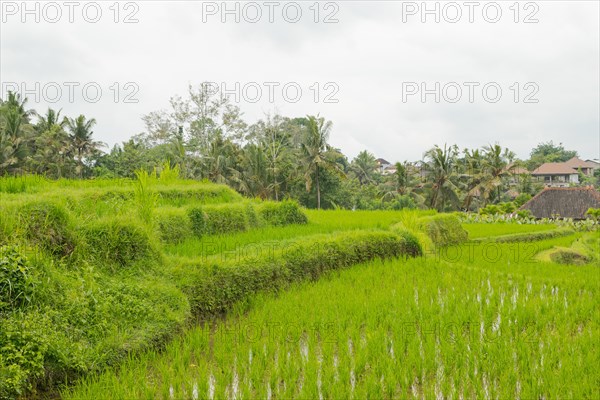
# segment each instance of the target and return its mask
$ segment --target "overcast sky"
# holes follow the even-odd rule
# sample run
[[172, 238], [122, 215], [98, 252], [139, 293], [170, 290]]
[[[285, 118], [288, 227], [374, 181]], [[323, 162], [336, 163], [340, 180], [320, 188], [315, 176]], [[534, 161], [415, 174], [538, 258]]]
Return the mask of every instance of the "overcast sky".
[[81, 114], [97, 119], [95, 136], [112, 146], [144, 130], [141, 116], [153, 110], [167, 109], [170, 96], [186, 93], [187, 87], [205, 81], [218, 82], [239, 95], [238, 103], [248, 124], [274, 111], [290, 117], [317, 113], [334, 122], [331, 142], [351, 158], [364, 148], [390, 161], [417, 160], [432, 145], [447, 143], [472, 148], [498, 142], [525, 158], [538, 142], [552, 140], [578, 151], [582, 158], [600, 158], [600, 54], [599, 1], [564, 1], [510, 2], [427, 2], [428, 14], [420, 2], [383, 1], [287, 2], [227, 2], [228, 15], [221, 2], [159, 1], [112, 2], [28, 2], [26, 11], [20, 2], [0, 1], [0, 66], [1, 98], [16, 84], [28, 90], [29, 106], [43, 112], [49, 106], [71, 117]]

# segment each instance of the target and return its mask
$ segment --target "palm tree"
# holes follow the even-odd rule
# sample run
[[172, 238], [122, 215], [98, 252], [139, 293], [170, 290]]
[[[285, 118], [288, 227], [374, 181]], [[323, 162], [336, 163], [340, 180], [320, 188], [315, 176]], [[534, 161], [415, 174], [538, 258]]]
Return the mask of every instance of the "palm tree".
[[446, 203], [449, 199], [455, 203], [458, 199], [456, 192], [457, 188], [453, 181], [455, 174], [457, 148], [456, 145], [448, 147], [445, 143], [443, 149], [436, 145], [425, 153], [425, 165], [426, 179], [431, 185], [430, 207], [435, 208], [441, 211], [445, 209]]
[[301, 159], [300, 163], [303, 174], [307, 192], [310, 192], [314, 180], [317, 196], [317, 209], [321, 208], [321, 196], [320, 177], [321, 169], [326, 169], [334, 172], [340, 175], [345, 175], [337, 162], [338, 152], [327, 144], [332, 126], [331, 120], [326, 122], [323, 117], [307, 116], [307, 128], [300, 144], [300, 153]]
[[373, 179], [374, 173], [377, 167], [377, 162], [374, 155], [365, 150], [359, 153], [352, 161], [350, 166], [350, 170], [355, 174], [360, 184], [363, 185], [367, 183], [373, 183]]
[[92, 129], [97, 122], [94, 118], [87, 120], [83, 114], [74, 119], [68, 119], [66, 124], [68, 128], [71, 144], [75, 152], [76, 160], [78, 164], [78, 173], [80, 178], [82, 177], [84, 168], [85, 167], [84, 162], [85, 157], [94, 153], [101, 147], [105, 145], [104, 143], [98, 141], [94, 141], [92, 137], [93, 133]]
[[3, 102], [0, 100], [0, 106], [4, 107], [7, 109], [15, 109], [21, 117], [24, 124], [30, 124], [30, 118], [36, 114], [35, 110], [31, 109], [27, 110], [26, 107], [28, 100], [27, 98], [22, 98], [20, 94], [9, 91], [7, 95], [7, 100]]
[[425, 198], [415, 190], [416, 185], [409, 171], [410, 166], [407, 162], [403, 163], [397, 162], [395, 165], [396, 172], [390, 176], [390, 179], [384, 183], [385, 192], [381, 199], [383, 203], [387, 198], [392, 199], [398, 199], [403, 196], [409, 197], [418, 207], [423, 207], [425, 202]]
[[483, 149], [483, 158], [482, 162], [483, 178], [480, 185], [482, 194], [484, 201], [484, 206], [488, 202], [493, 192], [497, 199], [500, 200], [500, 193], [504, 178], [510, 175], [515, 166], [512, 162], [514, 158], [515, 154], [506, 148], [504, 150], [499, 144], [485, 146]]
[[27, 142], [30, 138], [32, 131], [31, 126], [24, 121], [23, 115], [17, 107], [3, 107], [0, 113], [0, 175], [10, 172], [22, 172], [24, 161], [27, 154]]

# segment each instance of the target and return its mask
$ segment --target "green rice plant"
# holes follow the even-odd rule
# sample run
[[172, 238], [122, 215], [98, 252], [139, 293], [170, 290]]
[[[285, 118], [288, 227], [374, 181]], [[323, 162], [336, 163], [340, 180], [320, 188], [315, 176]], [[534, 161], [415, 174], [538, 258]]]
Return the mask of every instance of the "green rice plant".
[[152, 221], [153, 211], [157, 202], [157, 196], [150, 187], [152, 179], [145, 170], [138, 170], [136, 173], [137, 180], [134, 188], [135, 198], [138, 209], [138, 214], [141, 220], [150, 225]]
[[171, 164], [169, 160], [165, 160], [161, 165], [161, 169], [159, 175], [159, 180], [161, 183], [170, 184], [179, 180], [180, 174], [180, 168], [179, 164], [178, 164], [171, 168]]
[[[238, 396], [248, 398], [553, 398], [597, 398], [600, 393], [597, 383], [600, 375], [596, 366], [600, 351], [596, 343], [600, 325], [596, 311], [597, 267], [585, 266], [572, 269], [551, 263], [540, 265], [515, 255], [512, 244], [496, 244], [501, 256], [491, 259], [484, 247], [466, 243], [451, 248], [466, 255], [452, 261], [429, 258], [406, 260], [373, 260], [344, 271], [337, 271], [316, 282], [297, 283], [284, 292], [258, 294], [237, 306], [228, 318], [196, 326], [170, 343], [163, 353], [151, 352], [127, 361], [120, 368], [86, 380], [76, 387], [61, 393], [64, 399], [89, 398], [102, 394], [108, 398], [170, 397], [175, 398], [221, 398]], [[540, 248], [566, 243], [567, 237], [539, 242]]]
[[524, 242], [532, 242], [552, 238], [564, 236], [571, 236], [574, 232], [573, 228], [561, 227], [547, 230], [542, 230], [520, 233], [516, 233], [490, 237], [476, 238], [472, 241], [493, 241], [499, 243]]

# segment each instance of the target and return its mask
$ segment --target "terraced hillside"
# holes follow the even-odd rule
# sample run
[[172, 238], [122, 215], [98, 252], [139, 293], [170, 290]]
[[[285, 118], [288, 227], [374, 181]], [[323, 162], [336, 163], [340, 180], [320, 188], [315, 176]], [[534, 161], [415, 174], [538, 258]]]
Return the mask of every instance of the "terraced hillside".
[[600, 239], [597, 232], [582, 233], [552, 225], [460, 224], [456, 216], [425, 211], [309, 211], [291, 202], [274, 203], [244, 199], [226, 187], [207, 183], [163, 179], [146, 176], [136, 181], [48, 182], [38, 179], [6, 182], [0, 179], [0, 398], [31, 397], [99, 398], [384, 398], [429, 397], [506, 398], [597, 397], [599, 351], [594, 343], [599, 334], [598, 299], [598, 267], [593, 257], [575, 267], [568, 258], [559, 260], [544, 255], [568, 248], [586, 255]]

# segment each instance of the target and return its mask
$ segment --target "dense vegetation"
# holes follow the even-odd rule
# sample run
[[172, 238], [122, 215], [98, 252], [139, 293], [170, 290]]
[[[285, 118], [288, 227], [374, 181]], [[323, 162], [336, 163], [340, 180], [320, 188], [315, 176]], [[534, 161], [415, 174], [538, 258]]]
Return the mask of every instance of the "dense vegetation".
[[[565, 161], [578, 154], [552, 142], [542, 143], [532, 150], [529, 160], [517, 160], [513, 152], [494, 143], [479, 149], [459, 149], [454, 145], [435, 146], [425, 152], [422, 160], [394, 164], [394, 173], [384, 174], [372, 153], [363, 150], [352, 161], [328, 143], [333, 124], [318, 116], [291, 118], [272, 114], [252, 124], [244, 121], [242, 111], [227, 98], [215, 94], [208, 83], [196, 87], [190, 87], [186, 97], [175, 96], [170, 99], [170, 109], [153, 112], [143, 116], [146, 131], [110, 149], [95, 139], [93, 132], [96, 120], [82, 115], [74, 118], [60, 116], [60, 111], [49, 109], [43, 114], [27, 108], [27, 100], [11, 92], [5, 101], [0, 100], [0, 175], [38, 174], [50, 178], [136, 178], [136, 172], [178, 168], [182, 177], [228, 185], [247, 197], [276, 200], [292, 199], [309, 208], [381, 209], [434, 208], [441, 211], [486, 209], [486, 213], [509, 213], [541, 189], [541, 185], [526, 174], [519, 174], [519, 167], [535, 168], [545, 162]], [[598, 185], [600, 176], [592, 177], [581, 175], [579, 180], [585, 185]]]

